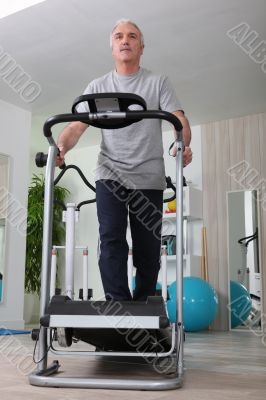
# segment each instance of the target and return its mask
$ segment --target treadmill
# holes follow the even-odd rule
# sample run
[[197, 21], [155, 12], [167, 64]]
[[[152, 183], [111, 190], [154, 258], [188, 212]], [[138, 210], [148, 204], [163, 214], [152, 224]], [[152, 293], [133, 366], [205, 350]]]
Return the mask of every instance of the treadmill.
[[[74, 102], [71, 113], [56, 115], [46, 121], [43, 128], [44, 135], [49, 143], [48, 155], [38, 160], [38, 166], [46, 166], [45, 181], [42, 261], [40, 311], [40, 329], [36, 343], [38, 343], [38, 358], [36, 370], [29, 375], [29, 383], [36, 386], [142, 390], [162, 390], [181, 388], [183, 381], [183, 349], [184, 337], [182, 304], [183, 288], [183, 155], [182, 123], [173, 114], [159, 110], [148, 110], [145, 102], [139, 95], [124, 93], [103, 93], [79, 96]], [[167, 121], [174, 126], [176, 133], [176, 200], [177, 204], [176, 219], [176, 278], [177, 284], [176, 303], [176, 323], [170, 323], [166, 305], [167, 299], [160, 296], [149, 296], [147, 301], [83, 300], [76, 300], [64, 294], [56, 295], [50, 298], [52, 239], [53, 196], [55, 165], [58, 149], [52, 135], [52, 127], [60, 123], [80, 121], [101, 129], [119, 129], [144, 119], [159, 119]], [[128, 363], [138, 361], [137, 365], [146, 364], [150, 366], [150, 376], [132, 376], [132, 370], [128, 376], [114, 371], [110, 375], [68, 376], [59, 373], [60, 364], [56, 359], [48, 366], [48, 356], [49, 352], [59, 356], [92, 357], [96, 364], [98, 359], [103, 363], [114, 359], [118, 362], [128, 360]], [[71, 347], [72, 343], [81, 341], [94, 346], [96, 350], [80, 351], [59, 350], [52, 345], [58, 336], [63, 347]], [[79, 112], [82, 103], [89, 107], [89, 112]], [[124, 370], [130, 364], [125, 363]]]

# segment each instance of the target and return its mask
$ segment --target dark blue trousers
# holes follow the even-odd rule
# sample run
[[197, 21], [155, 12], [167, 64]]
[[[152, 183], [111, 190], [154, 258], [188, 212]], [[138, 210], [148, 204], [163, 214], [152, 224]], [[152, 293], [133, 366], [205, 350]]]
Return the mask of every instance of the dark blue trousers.
[[96, 184], [97, 211], [99, 223], [100, 244], [99, 265], [105, 295], [107, 299], [124, 300], [130, 300], [132, 299], [128, 286], [127, 267], [128, 253], [129, 248], [126, 238], [128, 219], [129, 218], [132, 239], [133, 255], [133, 263], [136, 268], [136, 285], [133, 300], [146, 300], [147, 296], [151, 296], [155, 294], [157, 280], [160, 267], [161, 237], [163, 194], [163, 190], [135, 190], [127, 189], [118, 182], [111, 180], [98, 180]]

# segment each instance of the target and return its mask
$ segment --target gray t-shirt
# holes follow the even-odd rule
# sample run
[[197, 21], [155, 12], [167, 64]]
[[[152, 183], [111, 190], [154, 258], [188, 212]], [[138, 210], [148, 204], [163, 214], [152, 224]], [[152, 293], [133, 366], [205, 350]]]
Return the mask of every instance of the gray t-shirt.
[[[111, 130], [102, 130], [102, 135], [101, 148], [98, 159], [95, 176], [95, 180], [106, 179], [112, 179], [121, 183], [126, 187], [130, 189], [165, 189], [165, 170], [164, 166], [162, 137], [161, 120], [146, 119], [124, 128]], [[130, 75], [119, 75], [115, 70], [99, 78], [92, 81], [83, 93], [88, 94], [108, 92], [116, 92], [133, 93], [142, 97], [146, 102], [148, 110], [161, 110], [171, 112], [183, 110], [172, 87], [167, 77], [155, 74], [141, 67], [137, 73]], [[89, 110], [84, 107], [79, 107], [80, 112]]]

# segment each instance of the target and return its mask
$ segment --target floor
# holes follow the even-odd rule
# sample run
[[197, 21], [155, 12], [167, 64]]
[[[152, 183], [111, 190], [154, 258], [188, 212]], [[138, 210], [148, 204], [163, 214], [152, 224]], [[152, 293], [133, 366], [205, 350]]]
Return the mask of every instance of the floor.
[[[28, 399], [35, 400], [46, 400], [53, 397], [57, 400], [74, 400], [96, 398], [101, 400], [110, 399], [125, 399], [130, 400], [138, 396], [138, 400], [149, 400], [153, 399], [168, 400], [174, 399], [205, 400], [212, 399], [217, 400], [233, 399], [250, 400], [265, 399], [266, 387], [266, 337], [259, 336], [259, 333], [247, 332], [238, 332], [187, 334], [185, 346], [185, 380], [182, 388], [174, 391], [155, 392], [147, 391], [138, 392], [134, 391], [116, 391], [97, 389], [79, 389], [36, 387], [29, 385], [27, 376], [34, 368], [32, 357], [34, 345], [29, 335], [0, 336], [1, 400], [8, 400]], [[68, 357], [60, 360], [63, 370], [74, 374], [78, 371], [92, 370], [96, 365], [86, 359], [74, 359]], [[113, 371], [119, 367], [116, 362], [108, 361], [108, 371]], [[132, 370], [137, 369], [136, 364], [126, 366]], [[120, 374], [124, 374], [124, 364]], [[51, 360], [55, 358], [53, 354]]]

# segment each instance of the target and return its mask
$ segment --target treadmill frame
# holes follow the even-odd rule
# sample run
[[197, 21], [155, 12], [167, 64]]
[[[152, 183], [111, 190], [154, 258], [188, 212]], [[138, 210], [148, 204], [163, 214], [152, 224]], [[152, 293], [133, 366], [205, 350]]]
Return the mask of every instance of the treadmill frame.
[[[172, 350], [164, 355], [175, 357], [175, 372], [170, 376], [163, 376], [159, 379], [122, 379], [118, 376], [109, 378], [81, 377], [62, 377], [56, 374], [60, 366], [57, 359], [48, 367], [49, 336], [48, 332], [50, 328], [41, 327], [39, 335], [38, 360], [37, 369], [29, 375], [29, 384], [39, 386], [87, 388], [142, 390], [162, 390], [175, 389], [182, 386], [184, 371], [183, 364], [184, 342], [183, 315], [183, 200], [183, 145], [182, 126], [178, 118], [168, 112], [158, 110], [138, 111], [128, 111], [122, 112], [106, 112], [66, 114], [57, 115], [48, 119], [44, 125], [44, 134], [47, 138], [49, 145], [45, 177], [44, 214], [42, 260], [41, 283], [40, 316], [44, 316], [47, 312], [50, 296], [49, 297], [51, 266], [52, 240], [53, 195], [55, 164], [58, 148], [52, 136], [51, 129], [54, 125], [67, 122], [80, 121], [92, 125], [96, 120], [98, 125], [103, 120], [105, 129], [107, 120], [129, 121], [133, 123], [142, 119], [159, 119], [168, 121], [174, 126], [176, 134], [176, 209], [176, 276], [177, 286], [176, 290], [177, 314], [176, 323], [172, 325]], [[68, 352], [79, 356], [93, 354], [93, 356], [128, 356], [132, 353], [122, 352], [76, 352], [58, 351], [51, 347], [53, 353], [69, 356]], [[133, 353], [136, 357], [140, 354]]]

